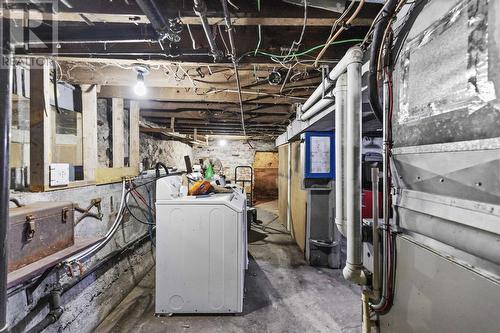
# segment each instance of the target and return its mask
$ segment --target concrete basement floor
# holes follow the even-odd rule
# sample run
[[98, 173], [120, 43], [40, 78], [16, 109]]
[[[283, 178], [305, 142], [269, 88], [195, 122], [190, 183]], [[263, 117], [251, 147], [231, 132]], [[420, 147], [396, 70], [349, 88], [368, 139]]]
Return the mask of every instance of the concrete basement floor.
[[350, 284], [343, 279], [341, 270], [335, 270], [308, 266], [300, 250], [282, 225], [277, 222], [277, 203], [273, 201], [258, 205], [258, 219], [264, 222], [259, 226], [253, 226], [249, 238], [250, 264], [246, 276], [244, 311], [242, 315], [175, 315], [171, 317], [154, 317], [154, 269], [150, 272], [116, 309], [112, 312], [96, 330], [97, 333], [124, 332], [150, 333], [161, 332], [176, 333], [201, 332], [205, 333], [216, 332], [280, 332], [360, 332], [361, 322], [360, 288]]

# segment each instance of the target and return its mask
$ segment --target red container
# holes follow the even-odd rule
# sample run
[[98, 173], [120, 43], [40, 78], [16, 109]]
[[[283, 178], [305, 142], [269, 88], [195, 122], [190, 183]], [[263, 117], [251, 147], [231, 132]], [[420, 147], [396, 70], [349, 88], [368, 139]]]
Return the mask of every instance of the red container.
[[[372, 218], [373, 196], [373, 192], [369, 190], [363, 190], [362, 193], [362, 218]], [[383, 195], [382, 197], [382, 192], [379, 192], [379, 217], [382, 217], [383, 211], [382, 201]]]

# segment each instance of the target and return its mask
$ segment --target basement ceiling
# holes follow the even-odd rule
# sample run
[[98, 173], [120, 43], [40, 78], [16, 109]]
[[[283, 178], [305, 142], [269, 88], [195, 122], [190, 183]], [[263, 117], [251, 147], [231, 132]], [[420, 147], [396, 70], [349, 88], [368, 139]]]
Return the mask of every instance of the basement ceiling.
[[[21, 6], [15, 2], [4, 6], [18, 6], [2, 12], [4, 16], [15, 20], [18, 25], [28, 25], [24, 19], [27, 12], [43, 11], [43, 23], [31, 29], [40, 43], [20, 44], [15, 53], [20, 56], [49, 56], [58, 62], [59, 80], [73, 84], [98, 84], [101, 98], [121, 97], [127, 99], [139, 99], [133, 92], [132, 86], [136, 79], [136, 72], [132, 69], [139, 64], [148, 67], [150, 72], [145, 78], [148, 94], [141, 99], [141, 114], [144, 119], [161, 127], [174, 125], [175, 131], [188, 134], [196, 129], [198, 134], [242, 134], [241, 113], [242, 108], [247, 135], [278, 136], [295, 117], [294, 103], [303, 103], [321, 81], [322, 73], [335, 65], [348, 48], [364, 37], [381, 5], [376, 3], [365, 3], [358, 16], [339, 38], [342, 43], [331, 46], [323, 57], [319, 68], [313, 66], [314, 60], [332, 31], [332, 25], [341, 13], [313, 7], [313, 0], [305, 12], [303, 3], [299, 5], [277, 0], [231, 0], [228, 6], [235, 40], [235, 54], [241, 90], [241, 109], [235, 70], [232, 61], [230, 44], [221, 1], [216, 0], [206, 1], [209, 31], [222, 55], [214, 59], [200, 19], [193, 9], [193, 1], [155, 1], [162, 16], [177, 26], [179, 40], [170, 41], [167, 37], [159, 41], [160, 35], [154, 28], [149, 19], [134, 0], [94, 1], [63, 0], [58, 2], [55, 8], [39, 5]], [[281, 76], [277, 84], [269, 84], [269, 75]], [[335, 1], [340, 11], [344, 9], [342, 2]]]

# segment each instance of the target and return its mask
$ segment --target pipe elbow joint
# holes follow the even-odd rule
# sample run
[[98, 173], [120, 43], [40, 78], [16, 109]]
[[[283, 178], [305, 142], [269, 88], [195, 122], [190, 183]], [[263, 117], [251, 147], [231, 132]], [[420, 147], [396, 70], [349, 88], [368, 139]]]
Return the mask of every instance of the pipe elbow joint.
[[366, 285], [367, 283], [367, 276], [362, 265], [355, 265], [348, 262], [347, 261], [346, 265], [343, 270], [343, 275], [346, 280], [350, 281], [359, 285]]
[[348, 62], [356, 62], [361, 63], [363, 59], [364, 53], [360, 46], [354, 46], [350, 48], [349, 49], [346, 53], [345, 57], [351, 61]]
[[335, 223], [339, 232], [340, 232], [342, 236], [346, 237], [347, 233], [346, 221], [341, 219], [335, 218]]

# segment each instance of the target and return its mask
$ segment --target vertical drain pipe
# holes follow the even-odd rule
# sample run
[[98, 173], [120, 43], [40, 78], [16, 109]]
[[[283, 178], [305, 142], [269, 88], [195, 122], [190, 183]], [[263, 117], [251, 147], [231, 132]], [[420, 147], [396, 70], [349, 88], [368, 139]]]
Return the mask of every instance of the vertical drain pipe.
[[346, 114], [346, 93], [347, 89], [346, 74], [342, 74], [337, 80], [334, 92], [335, 98], [335, 165], [336, 169], [335, 174], [336, 179], [335, 186], [335, 201], [335, 222], [340, 233], [344, 236], [346, 236], [346, 230], [344, 204], [345, 180], [344, 170], [345, 150], [345, 122], [344, 122]]
[[361, 99], [361, 60], [358, 61], [350, 63], [347, 67], [347, 102], [346, 137], [346, 143], [345, 147], [347, 164], [346, 173], [346, 194], [347, 206], [346, 211], [347, 225], [346, 229], [347, 233], [347, 256], [346, 265], [343, 271], [344, 278], [358, 284], [364, 285], [368, 282], [363, 268], [362, 257], [361, 210], [361, 152], [360, 148], [361, 140], [361, 112], [362, 108]]
[[9, 45], [2, 45], [1, 57], [2, 63], [0, 70], [0, 163], [1, 167], [0, 184], [0, 332], [4, 332], [8, 331], [7, 316], [7, 285], [8, 263], [8, 238], [7, 240], [9, 217], [9, 159], [10, 137], [11, 118], [12, 108], [11, 94], [12, 80], [12, 52]]

